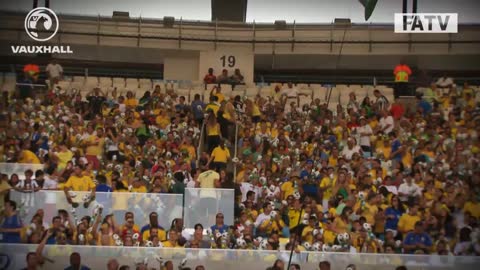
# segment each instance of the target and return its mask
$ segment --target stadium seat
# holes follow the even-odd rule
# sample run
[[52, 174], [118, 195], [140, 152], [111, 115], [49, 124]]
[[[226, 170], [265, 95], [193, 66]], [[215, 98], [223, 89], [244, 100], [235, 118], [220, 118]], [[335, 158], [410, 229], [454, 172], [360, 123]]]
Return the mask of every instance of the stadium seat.
[[124, 92], [125, 88], [125, 79], [120, 77], [116, 77], [112, 78], [112, 87], [117, 89], [118, 94], [120, 94]]
[[85, 83], [84, 87], [86, 87], [88, 91], [92, 90], [94, 88], [99, 86], [99, 82], [98, 77], [92, 76], [88, 76], [85, 81]]
[[312, 97], [310, 96], [299, 96], [299, 102], [298, 100], [299, 106], [299, 107], [303, 107], [303, 105], [310, 105], [312, 101]]
[[325, 101], [325, 97], [327, 93], [328, 89], [325, 87], [318, 85], [318, 87], [316, 86], [312, 89], [313, 93], [313, 99], [319, 98], [321, 101]]
[[218, 85], [216, 84], [207, 84], [206, 90], [209, 92], [215, 87]]
[[103, 89], [107, 90], [111, 88], [112, 86], [112, 78], [110, 77], [99, 77], [99, 87], [101, 87]]
[[260, 90], [260, 95], [263, 97], [267, 97], [271, 95], [273, 87], [271, 86], [263, 86]]
[[241, 97], [243, 97], [245, 94], [245, 90], [238, 90], [236, 89], [232, 91], [231, 94], [234, 98], [235, 96], [239, 95]]
[[73, 76], [73, 82], [78, 82], [83, 84], [81, 85], [83, 85], [86, 79], [85, 80], [85, 76]]
[[153, 91], [152, 81], [149, 79], [142, 78], [140, 79], [139, 80], [139, 89], [142, 91]]
[[190, 93], [190, 89], [176, 89], [175, 92], [178, 96], [184, 96], [187, 101], [188, 101], [188, 98]]
[[139, 87], [139, 82], [137, 78], [126, 78], [125, 83], [125, 88], [126, 90], [137, 91]]
[[253, 97], [257, 95], [259, 92], [258, 88], [256, 87], [248, 87], [245, 92], [245, 95], [249, 97]]

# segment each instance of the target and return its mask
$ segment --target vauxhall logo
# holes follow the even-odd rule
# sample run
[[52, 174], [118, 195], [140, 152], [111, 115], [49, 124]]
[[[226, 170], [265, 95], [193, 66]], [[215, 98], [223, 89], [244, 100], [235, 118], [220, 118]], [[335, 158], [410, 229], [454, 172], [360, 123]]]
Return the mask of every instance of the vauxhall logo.
[[395, 33], [458, 33], [458, 13], [395, 13]]
[[[43, 7], [39, 7], [30, 11], [25, 18], [24, 26], [25, 30], [29, 37], [38, 42], [44, 42], [53, 38], [59, 29], [59, 19], [53, 10]], [[56, 54], [69, 54], [73, 53], [69, 46], [50, 46], [46, 45], [38, 46], [34, 46], [16, 45], [11, 47], [13, 53], [16, 54], [26, 53], [31, 54], [58, 53]]]

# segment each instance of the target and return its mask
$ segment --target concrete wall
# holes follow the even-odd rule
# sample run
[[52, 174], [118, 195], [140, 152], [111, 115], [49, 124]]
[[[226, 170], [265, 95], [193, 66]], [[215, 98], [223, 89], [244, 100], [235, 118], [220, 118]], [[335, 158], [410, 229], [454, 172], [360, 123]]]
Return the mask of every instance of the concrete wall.
[[164, 80], [198, 80], [199, 68], [199, 56], [177, 56], [175, 57], [166, 57], [164, 60]]

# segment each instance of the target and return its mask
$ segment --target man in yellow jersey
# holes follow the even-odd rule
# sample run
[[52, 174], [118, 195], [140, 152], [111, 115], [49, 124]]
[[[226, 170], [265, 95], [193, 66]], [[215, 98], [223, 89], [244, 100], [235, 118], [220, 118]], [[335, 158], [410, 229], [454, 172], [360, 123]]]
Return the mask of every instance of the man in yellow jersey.
[[78, 207], [78, 202], [74, 202], [69, 191], [90, 191], [91, 193], [89, 197], [89, 200], [84, 202], [84, 208], [88, 208], [89, 203], [95, 199], [95, 190], [96, 186], [91, 177], [84, 175], [83, 172], [84, 169], [82, 165], [76, 164], [74, 167], [74, 171], [72, 175], [68, 179], [64, 186], [64, 190], [67, 200], [74, 208]]

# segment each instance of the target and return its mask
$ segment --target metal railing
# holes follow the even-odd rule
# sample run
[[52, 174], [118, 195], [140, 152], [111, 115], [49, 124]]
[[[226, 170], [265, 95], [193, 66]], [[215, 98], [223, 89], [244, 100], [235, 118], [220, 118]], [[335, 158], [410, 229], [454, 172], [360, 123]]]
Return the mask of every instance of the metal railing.
[[[87, 246], [62, 246], [48, 245], [44, 248], [43, 256], [54, 259], [52, 263], [47, 261], [43, 268], [52, 269], [62, 269], [70, 265], [69, 257], [72, 252], [78, 252], [82, 258], [81, 263], [93, 269], [106, 269], [108, 260], [114, 258], [122, 265], [134, 266], [136, 262], [147, 261], [149, 267], [159, 269], [161, 263], [171, 260], [177, 267], [182, 260], [186, 259], [185, 267], [195, 268], [199, 264], [210, 270], [222, 270], [265, 269], [271, 266], [278, 259], [288, 261], [289, 251], [244, 250], [202, 249], [166, 248]], [[377, 270], [391, 270], [400, 265], [404, 265], [410, 270], [444, 270], [448, 269], [469, 270], [477, 270], [480, 263], [480, 257], [452, 256], [425, 255], [387, 254], [365, 254], [314, 252], [300, 252], [293, 255], [292, 262], [301, 265], [301, 269], [318, 269], [320, 261], [329, 261], [333, 270], [344, 270], [350, 264], [354, 264], [358, 270], [368, 269]], [[28, 252], [35, 252], [37, 245], [1, 244], [0, 249], [4, 269], [20, 269], [26, 266], [25, 257]]]

